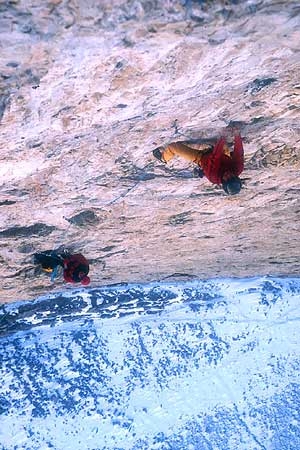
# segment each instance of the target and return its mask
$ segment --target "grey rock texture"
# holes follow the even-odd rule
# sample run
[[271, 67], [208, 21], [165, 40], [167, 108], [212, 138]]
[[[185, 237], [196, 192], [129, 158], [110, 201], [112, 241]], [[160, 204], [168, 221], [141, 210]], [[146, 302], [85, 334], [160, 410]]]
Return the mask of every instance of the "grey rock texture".
[[[51, 0], [39, 3], [28, 0], [0, 1], [0, 115], [1, 119], [0, 166], [0, 228], [1, 302], [32, 298], [47, 292], [67, 288], [60, 280], [53, 285], [45, 275], [36, 273], [32, 260], [33, 252], [64, 245], [84, 254], [90, 260], [92, 287], [122, 282], [141, 282], [214, 277], [299, 274], [299, 234], [300, 52], [300, 9], [297, 1], [146, 1]], [[215, 139], [231, 125], [239, 125], [245, 144], [245, 186], [240, 196], [226, 197], [219, 187], [192, 176], [193, 166], [178, 159], [166, 166], [153, 159], [152, 149], [171, 141], [193, 139]]]

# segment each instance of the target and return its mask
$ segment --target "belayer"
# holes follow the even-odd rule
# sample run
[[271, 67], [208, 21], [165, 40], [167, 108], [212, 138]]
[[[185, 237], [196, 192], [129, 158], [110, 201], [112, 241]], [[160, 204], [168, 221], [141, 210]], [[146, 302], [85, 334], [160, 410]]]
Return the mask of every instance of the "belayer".
[[55, 250], [49, 250], [37, 253], [34, 254], [34, 263], [40, 265], [43, 270], [51, 274], [51, 280], [53, 281], [58, 274], [60, 267], [63, 269], [63, 276], [65, 281], [69, 283], [80, 283], [87, 286], [90, 282], [90, 278], [87, 276], [89, 272], [89, 264], [85, 257], [81, 253], [73, 254], [64, 249], [63, 251]]
[[197, 175], [202, 178], [204, 176], [213, 184], [221, 185], [227, 194], [232, 195], [239, 193], [242, 187], [242, 183], [239, 177], [244, 168], [244, 152], [242, 139], [239, 132], [234, 132], [234, 147], [232, 151], [228, 146], [224, 135], [219, 139], [214, 146], [207, 144], [197, 144], [191, 141], [171, 143], [165, 147], [159, 147], [152, 151], [155, 158], [164, 163], [168, 163], [173, 157], [178, 156], [189, 161], [196, 163], [199, 167], [197, 171]]

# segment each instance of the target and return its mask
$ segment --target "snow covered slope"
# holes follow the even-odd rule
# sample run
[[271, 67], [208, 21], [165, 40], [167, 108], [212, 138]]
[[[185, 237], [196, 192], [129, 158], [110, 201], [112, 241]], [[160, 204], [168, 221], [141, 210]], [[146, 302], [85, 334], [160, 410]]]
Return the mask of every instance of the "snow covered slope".
[[299, 401], [299, 326], [300, 278], [265, 278], [211, 280], [171, 284], [125, 285], [56, 294], [30, 302], [2, 305], [0, 320], [1, 395], [0, 448], [4, 450], [44, 450], [48, 449], [65, 450], [128, 450], [149, 449], [170, 450], [253, 449], [291, 450], [300, 448]]

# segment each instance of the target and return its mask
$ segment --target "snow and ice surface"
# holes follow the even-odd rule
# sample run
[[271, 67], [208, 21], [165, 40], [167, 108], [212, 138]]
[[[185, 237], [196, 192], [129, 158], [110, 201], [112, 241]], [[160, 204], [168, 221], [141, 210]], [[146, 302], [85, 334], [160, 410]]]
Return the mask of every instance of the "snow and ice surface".
[[29, 302], [2, 305], [0, 323], [1, 393], [0, 449], [5, 450], [34, 449], [81, 450], [123, 450], [154, 449], [164, 450], [257, 449], [288, 450], [300, 448], [299, 406], [300, 402], [299, 379], [300, 358], [299, 343], [300, 278], [221, 279], [178, 283], [166, 283], [139, 285], [122, 285], [54, 294]]

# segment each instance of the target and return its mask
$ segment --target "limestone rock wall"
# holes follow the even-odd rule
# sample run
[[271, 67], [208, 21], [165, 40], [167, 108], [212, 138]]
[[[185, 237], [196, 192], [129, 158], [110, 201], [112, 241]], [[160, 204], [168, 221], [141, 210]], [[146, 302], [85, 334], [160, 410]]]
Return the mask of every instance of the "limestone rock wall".
[[[53, 285], [45, 275], [37, 273], [32, 262], [33, 252], [65, 245], [83, 253], [91, 261], [92, 286], [123, 282], [238, 276], [299, 274], [299, 181], [300, 9], [297, 1], [166, 1], [138, 1], [54, 0], [38, 3], [32, 0], [0, 1], [0, 109], [1, 125], [0, 158], [0, 252], [1, 302], [32, 298], [51, 290], [60, 290], [67, 287], [59, 280]], [[171, 141], [198, 138], [209, 139], [218, 137], [230, 125], [238, 125], [244, 138], [246, 158], [243, 192], [238, 196], [226, 197], [221, 189], [205, 180], [192, 178], [192, 166], [176, 159], [167, 166], [153, 160], [151, 149]]]

